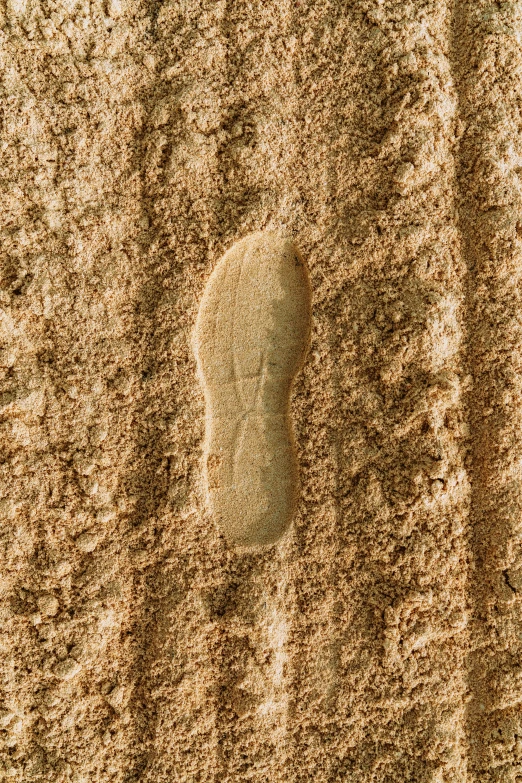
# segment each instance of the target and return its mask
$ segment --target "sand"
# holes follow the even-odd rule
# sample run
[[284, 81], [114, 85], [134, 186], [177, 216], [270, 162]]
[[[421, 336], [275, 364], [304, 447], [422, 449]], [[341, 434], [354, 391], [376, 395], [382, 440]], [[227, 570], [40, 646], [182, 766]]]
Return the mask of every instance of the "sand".
[[234, 547], [258, 547], [278, 542], [292, 521], [300, 495], [295, 439], [291, 422], [290, 403], [292, 384], [309, 348], [311, 319], [311, 295], [308, 272], [301, 255], [290, 239], [272, 232], [256, 232], [236, 243], [216, 265], [203, 294], [194, 331], [193, 347], [206, 400], [203, 472], [208, 512]]
[[[522, 416], [522, 189], [522, 4], [476, 0], [268, 0], [260, 1], [8, 0], [0, 5], [0, 432], [0, 779], [25, 783], [512, 783], [522, 780]], [[276, 543], [237, 546], [213, 514], [205, 472], [208, 412], [193, 344], [197, 317], [212, 272], [235, 244], [256, 231], [291, 238], [310, 274], [311, 328], [309, 350], [288, 394], [287, 432], [293, 431], [297, 502]]]

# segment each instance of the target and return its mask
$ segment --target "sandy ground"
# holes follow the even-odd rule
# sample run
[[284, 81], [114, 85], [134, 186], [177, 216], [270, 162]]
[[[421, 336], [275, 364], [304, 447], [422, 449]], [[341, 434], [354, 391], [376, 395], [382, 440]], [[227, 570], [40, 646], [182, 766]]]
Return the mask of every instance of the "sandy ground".
[[[522, 780], [522, 433], [521, 3], [486, 0], [165, 0], [5, 0], [0, 6], [0, 438], [0, 780], [28, 783], [513, 783]], [[237, 241], [258, 230], [291, 235], [309, 270], [312, 296], [311, 344], [290, 396], [301, 489], [292, 525], [275, 545], [243, 550], [228, 541], [207, 508], [203, 475], [205, 398], [197, 376], [192, 335], [204, 289], [220, 258]]]

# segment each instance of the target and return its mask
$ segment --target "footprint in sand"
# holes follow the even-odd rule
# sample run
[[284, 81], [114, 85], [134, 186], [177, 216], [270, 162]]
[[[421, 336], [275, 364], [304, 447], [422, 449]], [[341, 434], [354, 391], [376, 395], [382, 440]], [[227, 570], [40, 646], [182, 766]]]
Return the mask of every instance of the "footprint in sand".
[[237, 545], [256, 546], [275, 542], [289, 525], [295, 505], [297, 489], [297, 468], [289, 411], [291, 384], [304, 359], [310, 340], [311, 302], [309, 279], [303, 260], [290, 239], [273, 232], [260, 232], [248, 236], [235, 244], [221, 259], [210, 277], [201, 302], [194, 335], [194, 348], [206, 402], [205, 478], [208, 502], [215, 519], [229, 541]]

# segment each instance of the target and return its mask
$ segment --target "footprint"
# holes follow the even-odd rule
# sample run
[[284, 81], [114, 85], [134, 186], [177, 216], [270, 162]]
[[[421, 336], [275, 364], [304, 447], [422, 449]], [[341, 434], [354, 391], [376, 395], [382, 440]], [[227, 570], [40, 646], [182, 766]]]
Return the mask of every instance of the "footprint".
[[304, 359], [310, 340], [311, 300], [308, 273], [301, 257], [290, 239], [273, 232], [260, 232], [249, 235], [235, 244], [221, 259], [210, 277], [201, 302], [194, 335], [194, 349], [206, 401], [205, 477], [208, 503], [216, 521], [230, 542], [238, 545], [255, 546], [272, 543], [279, 539], [291, 521], [297, 494], [297, 468], [289, 410], [291, 384]]

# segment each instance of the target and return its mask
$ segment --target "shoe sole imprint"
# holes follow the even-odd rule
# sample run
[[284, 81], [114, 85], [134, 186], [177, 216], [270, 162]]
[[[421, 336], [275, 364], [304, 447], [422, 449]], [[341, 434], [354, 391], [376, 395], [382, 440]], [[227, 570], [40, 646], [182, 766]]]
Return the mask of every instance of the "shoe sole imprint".
[[311, 298], [309, 278], [304, 262], [291, 239], [274, 232], [258, 232], [245, 237], [225, 253], [211, 274], [201, 301], [194, 334], [193, 344], [206, 403], [206, 428], [204, 454], [204, 477], [209, 507], [218, 525], [232, 544], [247, 546], [258, 546], [276, 542], [290, 524], [297, 498], [297, 464], [289, 412], [290, 391], [294, 377], [302, 365], [309, 345], [311, 322]]

